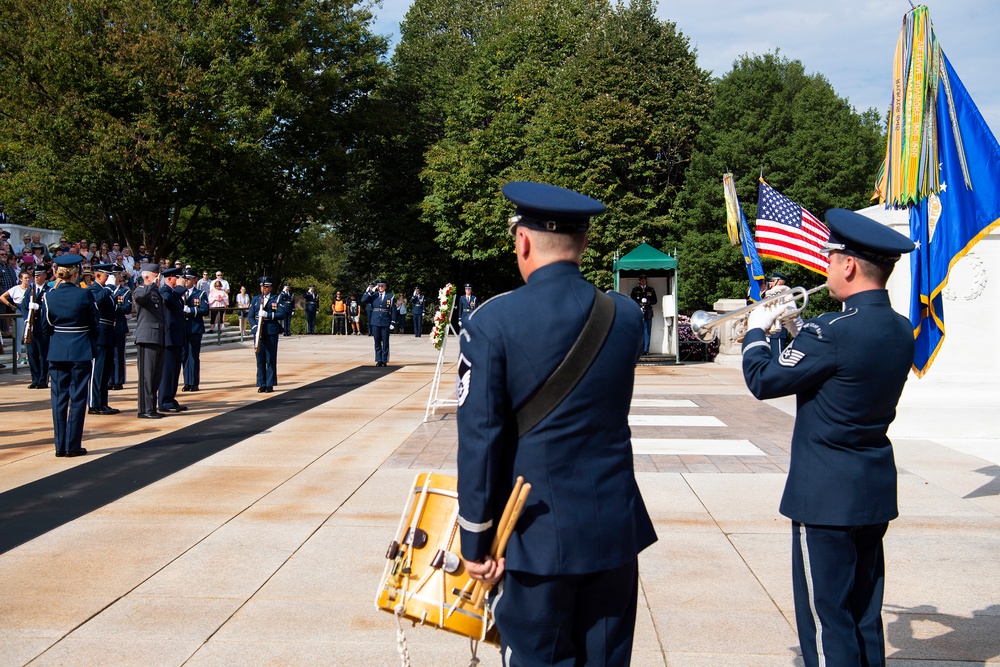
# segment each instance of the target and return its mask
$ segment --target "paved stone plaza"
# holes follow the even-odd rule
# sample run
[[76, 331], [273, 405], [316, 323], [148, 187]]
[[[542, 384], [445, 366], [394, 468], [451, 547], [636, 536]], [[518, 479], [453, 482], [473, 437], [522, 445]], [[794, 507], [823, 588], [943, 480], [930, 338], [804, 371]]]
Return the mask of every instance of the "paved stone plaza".
[[[205, 348], [200, 393], [177, 395], [191, 410], [158, 421], [136, 420], [135, 366], [130, 362], [127, 388], [110, 396], [118, 416], [88, 416], [84, 440], [89, 456], [55, 459], [48, 391], [27, 390], [28, 375], [0, 376], [4, 428], [0, 437], [0, 665], [398, 665], [395, 620], [373, 606], [386, 552], [416, 472], [431, 470], [454, 474], [457, 441], [453, 407], [423, 421], [437, 356], [430, 339], [393, 335], [391, 367], [375, 369], [369, 337], [298, 336], [279, 340], [279, 386], [267, 397], [256, 393], [250, 343]], [[776, 512], [787, 465], [794, 400], [758, 402], [747, 392], [738, 369], [707, 364], [639, 368], [631, 418], [638, 478], [660, 539], [640, 556], [640, 598], [633, 664], [642, 667], [782, 667], [798, 665], [790, 580], [790, 524]], [[966, 667], [1000, 662], [1000, 441], [895, 439], [901, 514], [887, 533], [886, 636], [892, 667]], [[407, 627], [410, 660], [415, 667], [468, 666], [468, 641], [440, 631]], [[496, 650], [484, 645], [478, 652], [484, 666], [500, 665]]]

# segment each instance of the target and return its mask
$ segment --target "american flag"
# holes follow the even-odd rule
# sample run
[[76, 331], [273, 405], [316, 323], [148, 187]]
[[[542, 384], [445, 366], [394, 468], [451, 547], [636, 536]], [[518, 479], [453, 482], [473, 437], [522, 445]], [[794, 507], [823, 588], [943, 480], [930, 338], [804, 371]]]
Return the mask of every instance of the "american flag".
[[818, 219], [808, 211], [778, 192], [761, 179], [760, 183], [756, 229], [756, 245], [760, 255], [797, 264], [826, 276], [829, 260], [820, 251], [829, 238], [829, 229]]

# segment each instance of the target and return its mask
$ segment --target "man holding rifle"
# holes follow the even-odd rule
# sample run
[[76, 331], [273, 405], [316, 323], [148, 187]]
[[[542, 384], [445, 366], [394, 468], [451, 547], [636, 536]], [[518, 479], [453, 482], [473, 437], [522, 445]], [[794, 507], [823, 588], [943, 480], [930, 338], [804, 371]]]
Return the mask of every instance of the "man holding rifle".
[[[491, 596], [505, 665], [629, 665], [631, 654], [638, 588], [637, 554], [657, 539], [635, 480], [628, 418], [636, 365], [643, 346], [642, 313], [625, 295], [601, 293], [581, 276], [580, 265], [591, 217], [605, 212], [604, 204], [579, 193], [542, 183], [507, 183], [502, 193], [518, 207], [509, 223], [524, 287], [485, 302], [468, 317], [460, 335], [458, 433], [458, 489], [462, 556], [471, 578], [491, 584], [504, 580]], [[495, 560], [490, 554], [498, 524], [518, 476], [533, 487], [507, 546], [506, 557]], [[524, 318], [523, 312], [539, 312], [538, 317]], [[538, 310], [538, 304], [556, 304]]]
[[272, 294], [272, 279], [263, 275], [259, 280], [261, 294], [254, 297], [251, 302], [248, 314], [253, 333], [257, 367], [256, 382], [259, 393], [271, 393], [277, 383], [276, 360], [279, 337], [282, 331], [282, 320], [285, 314], [286, 303]]

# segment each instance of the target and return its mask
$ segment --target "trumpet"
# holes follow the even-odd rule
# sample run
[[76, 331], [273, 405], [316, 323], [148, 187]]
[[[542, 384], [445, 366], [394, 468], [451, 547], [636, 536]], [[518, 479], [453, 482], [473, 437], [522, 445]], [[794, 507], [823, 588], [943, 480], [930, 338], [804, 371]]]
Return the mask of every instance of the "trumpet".
[[[746, 331], [746, 322], [751, 311], [760, 306], [776, 302], [797, 303], [795, 308], [782, 315], [780, 319], [781, 323], [797, 318], [806, 307], [809, 300], [809, 296], [827, 287], [826, 282], [809, 290], [801, 286], [786, 290], [763, 299], [758, 302], [728, 313], [714, 317], [701, 310], [694, 312], [690, 318], [690, 324], [692, 331], [697, 338], [704, 342], [711, 342], [716, 338], [718, 328], [728, 321], [735, 321], [732, 339], [737, 342], [741, 341]], [[801, 299], [801, 306], [797, 305]]]

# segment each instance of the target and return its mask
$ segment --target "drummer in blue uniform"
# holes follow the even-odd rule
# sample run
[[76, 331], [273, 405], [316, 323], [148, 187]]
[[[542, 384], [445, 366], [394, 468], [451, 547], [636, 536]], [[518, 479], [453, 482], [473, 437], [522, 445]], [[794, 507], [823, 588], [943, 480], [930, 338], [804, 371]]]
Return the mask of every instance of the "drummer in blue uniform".
[[204, 317], [209, 313], [209, 302], [208, 295], [202, 290], [197, 287], [198, 277], [197, 272], [188, 266], [184, 270], [183, 279], [186, 283], [187, 289], [184, 298], [184, 310], [186, 322], [186, 330], [185, 345], [182, 352], [182, 361], [184, 384], [182, 388], [182, 392], [194, 392], [200, 390], [200, 354], [205, 327]]
[[114, 268], [113, 264], [96, 264], [91, 266], [95, 279], [86, 289], [90, 293], [98, 312], [99, 320], [98, 334], [94, 342], [94, 363], [90, 380], [89, 403], [89, 414], [106, 415], [116, 415], [121, 411], [109, 406], [109, 388], [114, 367], [115, 331], [115, 301], [110, 287], [106, 284]]
[[282, 330], [282, 320], [285, 314], [285, 301], [272, 294], [273, 283], [271, 277], [263, 276], [259, 280], [261, 294], [254, 297], [251, 302], [248, 315], [256, 347], [256, 382], [259, 393], [271, 393], [277, 382], [276, 360], [279, 340]]
[[90, 291], [75, 286], [83, 257], [78, 255], [64, 255], [54, 259], [56, 267], [56, 286], [45, 294], [45, 328], [49, 336], [48, 361], [51, 380], [51, 396], [55, 443], [55, 456], [60, 457], [73, 457], [86, 454], [87, 450], [81, 446], [88, 399], [89, 381], [92, 369], [93, 351], [92, 342], [98, 331], [98, 314]]
[[116, 279], [112, 294], [115, 301], [115, 331], [114, 368], [109, 389], [114, 390], [122, 390], [126, 381], [126, 355], [127, 337], [129, 332], [128, 317], [133, 311], [133, 301], [132, 292], [128, 287], [124, 267], [116, 264], [112, 271]]
[[852, 211], [834, 208], [825, 215], [831, 234], [826, 247], [830, 260], [827, 276], [830, 295], [844, 304], [844, 311], [823, 314], [802, 324], [798, 334], [779, 356], [773, 356], [764, 333], [786, 310], [762, 305], [751, 312], [743, 345], [743, 368], [747, 385], [759, 400], [796, 394], [797, 407], [788, 476], [780, 506], [781, 513], [792, 520], [792, 576], [797, 629], [805, 666], [886, 665], [881, 613], [884, 585], [884, 558], [882, 540], [890, 520], [898, 516], [895, 467], [892, 446], [886, 435], [914, 358], [913, 331], [908, 319], [892, 310], [885, 286], [898, 258], [914, 249], [912, 241], [891, 229]]
[[386, 291], [386, 280], [380, 279], [362, 296], [362, 303], [372, 308], [369, 318], [369, 330], [374, 339], [374, 345], [376, 366], [382, 367], [387, 366], [389, 358], [389, 335], [392, 319], [393, 295]]
[[[466, 320], [460, 336], [458, 431], [458, 497], [462, 555], [471, 578], [492, 583], [504, 578], [493, 605], [505, 665], [629, 665], [638, 591], [637, 554], [657, 539], [635, 479], [628, 418], [636, 367], [642, 348], [642, 313], [624, 294], [598, 292], [579, 272], [591, 217], [605, 212], [605, 205], [582, 194], [546, 184], [521, 182], [504, 185], [502, 193], [517, 206], [510, 223], [519, 270], [527, 285], [481, 304]], [[543, 410], [534, 396], [564, 360], [588, 322], [586, 330], [604, 325], [596, 344], [583, 345], [595, 355], [591, 363], [566, 362], [582, 375]], [[489, 555], [498, 520], [518, 475], [533, 486], [503, 559], [496, 561]], [[523, 423], [520, 409], [530, 401], [535, 424]], [[540, 310], [537, 304], [558, 304]]]

